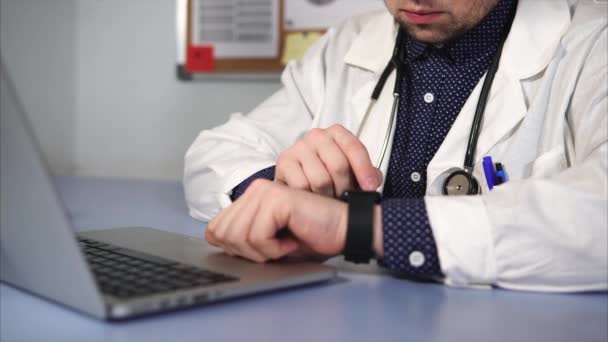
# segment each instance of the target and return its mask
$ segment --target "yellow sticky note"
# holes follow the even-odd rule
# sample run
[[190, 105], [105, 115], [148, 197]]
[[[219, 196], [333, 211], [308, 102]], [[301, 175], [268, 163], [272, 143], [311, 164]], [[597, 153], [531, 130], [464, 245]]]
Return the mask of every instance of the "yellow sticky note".
[[287, 34], [286, 32], [285, 43], [281, 60], [281, 64], [285, 65], [291, 60], [300, 60], [304, 55], [307, 49], [320, 37], [321, 37], [322, 33], [318, 32], [292, 32]]

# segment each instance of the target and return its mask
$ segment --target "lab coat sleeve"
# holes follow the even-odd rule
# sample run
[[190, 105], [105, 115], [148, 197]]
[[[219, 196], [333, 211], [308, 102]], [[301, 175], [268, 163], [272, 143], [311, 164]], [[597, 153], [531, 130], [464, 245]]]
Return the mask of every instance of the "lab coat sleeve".
[[220, 126], [201, 132], [186, 153], [183, 183], [187, 202], [191, 216], [200, 220], [209, 220], [223, 208], [231, 203], [229, 195], [232, 189], [248, 177], [260, 170], [273, 165], [279, 154], [310, 128], [311, 122], [322, 103], [324, 94], [325, 52], [328, 42], [333, 35], [333, 30], [329, 30], [327, 34], [318, 40], [309, 50], [301, 62], [290, 62], [282, 74], [281, 79], [283, 87], [273, 95], [248, 114], [237, 113], [232, 114], [228, 122]]
[[[510, 181], [481, 196], [453, 197], [425, 197], [443, 271], [448, 284], [467, 286], [482, 284], [512, 289], [547, 291], [580, 291], [603, 290], [608, 289], [608, 164], [608, 103], [608, 72], [606, 62], [607, 38], [605, 29], [591, 52], [579, 77], [567, 111], [566, 145], [571, 144], [570, 148], [560, 148], [547, 152], [534, 162], [533, 168], [542, 168], [555, 163], [569, 163], [560, 173], [549, 176]], [[571, 153], [564, 158], [564, 149]]]

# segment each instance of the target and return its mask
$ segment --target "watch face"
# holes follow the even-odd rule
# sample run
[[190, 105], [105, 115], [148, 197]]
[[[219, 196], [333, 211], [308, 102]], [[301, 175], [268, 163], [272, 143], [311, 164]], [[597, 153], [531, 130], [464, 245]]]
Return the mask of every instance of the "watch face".
[[372, 197], [374, 202], [375, 203], [380, 203], [381, 199], [381, 195], [379, 192], [373, 191], [345, 191], [340, 198], [343, 201], [347, 201], [354, 196], [361, 197], [359, 198]]

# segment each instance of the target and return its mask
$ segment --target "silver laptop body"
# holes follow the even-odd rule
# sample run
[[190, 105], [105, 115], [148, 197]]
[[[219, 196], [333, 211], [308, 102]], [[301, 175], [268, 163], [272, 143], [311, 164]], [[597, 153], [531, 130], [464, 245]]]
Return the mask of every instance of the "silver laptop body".
[[222, 300], [228, 298], [328, 280], [335, 276], [335, 269], [326, 266], [310, 263], [291, 264], [287, 263], [255, 264], [244, 260], [227, 256], [202, 240], [149, 228], [136, 227], [94, 231], [78, 234], [82, 237], [90, 238], [215, 272], [238, 278], [234, 281], [124, 299], [102, 293], [79, 245], [78, 238], [72, 228], [64, 207], [56, 191], [39, 147], [33, 135], [13, 84], [2, 60], [1, 67], [1, 93], [0, 210], [0, 280], [11, 285], [102, 319], [116, 320]]

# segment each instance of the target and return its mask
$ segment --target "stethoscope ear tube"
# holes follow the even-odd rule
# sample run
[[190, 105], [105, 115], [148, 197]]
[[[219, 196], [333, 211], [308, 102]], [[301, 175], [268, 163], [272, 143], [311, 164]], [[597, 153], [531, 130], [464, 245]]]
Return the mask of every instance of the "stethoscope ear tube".
[[464, 170], [473, 169], [476, 149], [477, 144], [480, 133], [484, 113], [491, 87], [497, 71], [504, 42], [504, 40], [496, 52], [495, 56], [492, 60], [482, 87], [476, 109], [469, 137], [464, 163]]
[[390, 115], [388, 127], [381, 149], [380, 156], [376, 164], [376, 168], [381, 168], [384, 160], [393, 128], [399, 105], [400, 98], [399, 87], [399, 80], [401, 79], [404, 60], [403, 42], [404, 36], [404, 30], [401, 26], [398, 31], [395, 45], [391, 59], [383, 71], [376, 85], [373, 90], [371, 97], [370, 102], [357, 132], [357, 137], [360, 137], [362, 129], [366, 122], [373, 106], [378, 99], [391, 73], [396, 69], [397, 74], [393, 94], [394, 99]]
[[389, 119], [389, 123], [388, 127], [389, 127], [384, 139], [381, 150], [380, 156], [376, 164], [376, 168], [380, 169], [384, 160], [388, 146], [394, 124], [394, 122], [398, 109], [400, 100], [399, 97], [400, 97], [398, 93], [393, 93], [394, 97], [393, 104], [391, 111], [391, 115]]

